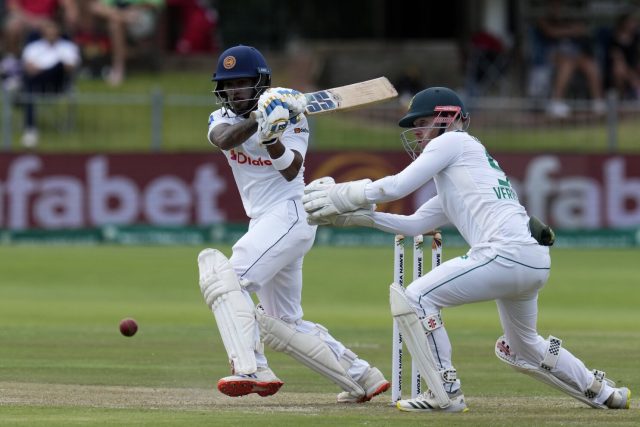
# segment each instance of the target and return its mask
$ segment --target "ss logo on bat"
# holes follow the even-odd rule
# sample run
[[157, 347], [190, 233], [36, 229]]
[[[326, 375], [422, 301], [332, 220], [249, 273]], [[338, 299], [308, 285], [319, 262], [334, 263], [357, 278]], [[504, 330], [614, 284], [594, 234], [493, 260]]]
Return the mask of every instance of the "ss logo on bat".
[[322, 91], [311, 94], [307, 101], [308, 101], [306, 109], [309, 113], [313, 113], [324, 110], [328, 110], [335, 109], [336, 106], [330, 95], [325, 91]]

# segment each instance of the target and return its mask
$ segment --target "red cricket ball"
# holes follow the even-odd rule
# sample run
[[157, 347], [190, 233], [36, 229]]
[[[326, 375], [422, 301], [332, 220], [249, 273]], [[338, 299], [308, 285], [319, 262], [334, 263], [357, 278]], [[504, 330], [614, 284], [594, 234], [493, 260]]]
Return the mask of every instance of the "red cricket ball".
[[128, 337], [134, 336], [138, 329], [138, 327], [137, 323], [134, 319], [130, 318], [126, 318], [122, 320], [121, 321], [119, 327], [121, 334]]

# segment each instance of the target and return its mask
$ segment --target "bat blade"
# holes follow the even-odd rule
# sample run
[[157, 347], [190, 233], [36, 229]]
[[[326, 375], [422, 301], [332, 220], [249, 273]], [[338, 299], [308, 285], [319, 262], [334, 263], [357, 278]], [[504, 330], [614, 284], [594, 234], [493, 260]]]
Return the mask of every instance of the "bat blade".
[[305, 114], [318, 114], [348, 109], [384, 101], [395, 97], [398, 95], [396, 90], [386, 77], [379, 77], [379, 78], [334, 88], [309, 93], [305, 93], [308, 103]]

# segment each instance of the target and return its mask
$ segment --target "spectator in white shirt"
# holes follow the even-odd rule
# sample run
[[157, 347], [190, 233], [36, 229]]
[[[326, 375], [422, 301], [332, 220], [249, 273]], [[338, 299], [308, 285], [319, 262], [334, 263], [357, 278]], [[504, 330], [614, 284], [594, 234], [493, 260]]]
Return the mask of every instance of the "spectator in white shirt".
[[60, 93], [67, 89], [71, 81], [73, 74], [81, 62], [79, 50], [76, 44], [69, 40], [62, 38], [58, 24], [49, 21], [42, 27], [42, 37], [26, 45], [23, 51], [22, 58], [24, 72], [23, 77], [23, 83], [25, 95], [25, 127], [22, 142], [27, 148], [37, 145], [38, 137], [35, 115], [34, 97], [40, 94]]

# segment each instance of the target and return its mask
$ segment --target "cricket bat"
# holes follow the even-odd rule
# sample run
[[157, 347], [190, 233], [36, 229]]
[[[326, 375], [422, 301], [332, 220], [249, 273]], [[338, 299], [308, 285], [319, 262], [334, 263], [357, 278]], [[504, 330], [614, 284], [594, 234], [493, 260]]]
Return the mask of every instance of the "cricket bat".
[[[358, 107], [379, 102], [393, 98], [398, 95], [396, 90], [386, 77], [380, 77], [374, 79], [334, 88], [321, 90], [304, 94], [307, 100], [307, 105], [305, 114], [318, 114], [344, 110]], [[257, 119], [260, 113], [254, 110], [251, 114], [253, 118]]]
[[358, 107], [383, 101], [396, 97], [398, 94], [396, 90], [386, 77], [379, 77], [379, 78], [334, 88], [322, 90], [305, 94], [308, 103], [306, 109], [306, 114], [318, 114]]

